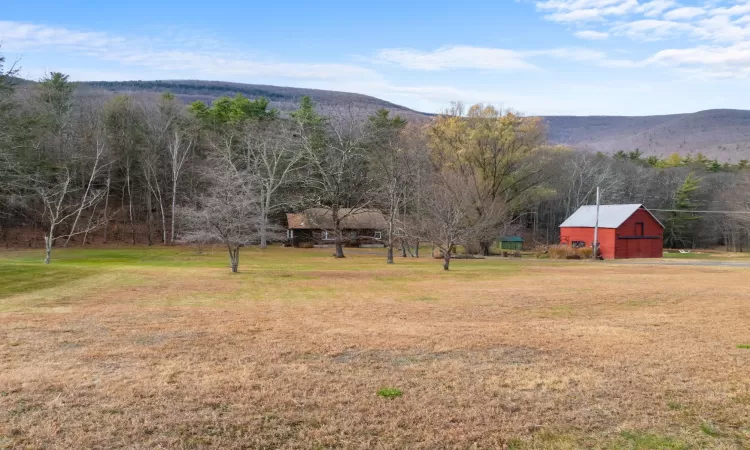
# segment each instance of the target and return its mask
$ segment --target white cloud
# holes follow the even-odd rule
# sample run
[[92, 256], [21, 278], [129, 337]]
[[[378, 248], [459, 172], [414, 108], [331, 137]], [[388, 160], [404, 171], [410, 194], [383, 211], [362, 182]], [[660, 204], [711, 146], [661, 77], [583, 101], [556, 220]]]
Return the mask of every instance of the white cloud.
[[573, 34], [580, 39], [589, 40], [603, 40], [608, 39], [610, 33], [591, 30], [585, 30], [581, 31], [578, 31]]
[[64, 28], [8, 21], [0, 21], [0, 39], [6, 49], [18, 50], [37, 49], [47, 47], [57, 47], [95, 49], [101, 49], [116, 45], [124, 44], [124, 39], [110, 36], [104, 33], [75, 31]]
[[701, 7], [681, 7], [671, 10], [664, 14], [664, 18], [668, 20], [678, 20], [691, 19], [696, 17], [701, 16], [706, 14], [706, 10]]
[[602, 21], [610, 17], [616, 17], [626, 15], [638, 10], [641, 6], [637, 0], [544, 0], [535, 2], [537, 9], [550, 13], [544, 17], [553, 22], [578, 23], [596, 21]]
[[490, 70], [499, 71], [539, 69], [532, 61], [539, 58], [553, 58], [567, 61], [588, 62], [601, 62], [607, 60], [607, 55], [603, 52], [584, 48], [559, 48], [523, 51], [498, 48], [463, 46], [446, 46], [433, 51], [422, 51], [411, 49], [384, 49], [378, 52], [375, 57], [376, 62], [395, 64], [408, 69], [415, 70], [435, 71], [442, 70]]
[[750, 0], [704, 0], [695, 4], [669, 0], [535, 0], [536, 8], [547, 20], [581, 26], [572, 33], [580, 39], [605, 39], [612, 36], [619, 36], [642, 42], [669, 41], [670, 45], [638, 60], [620, 60], [604, 57], [591, 59], [596, 65], [617, 68], [626, 67], [635, 68], [653, 66], [668, 67], [689, 73], [694, 76], [729, 77], [745, 78], [750, 71]]
[[678, 5], [674, 0], [653, 0], [641, 4], [638, 10], [646, 17], [657, 17], [664, 13], [667, 10]]
[[741, 69], [750, 69], [750, 43], [745, 42], [726, 47], [706, 46], [682, 49], [667, 49], [658, 52], [648, 59], [647, 62], [656, 64], [676, 66], [709, 66], [713, 68], [712, 70], [720, 69], [723, 71]]
[[378, 52], [375, 60], [397, 64], [408, 69], [423, 70], [472, 69], [507, 70], [530, 69], [535, 67], [525, 60], [522, 54], [513, 50], [494, 48], [488, 48], [465, 46], [445, 46], [429, 52], [425, 52], [412, 49], [385, 49]]
[[148, 68], [170, 78], [179, 77], [183, 72], [201, 76], [239, 79], [248, 78], [335, 79], [352, 77], [379, 78], [378, 74], [368, 69], [356, 65], [333, 63], [296, 63], [256, 57], [240, 52], [218, 50], [215, 42], [208, 41], [204, 48], [200, 42], [191, 42], [188, 46], [184, 40], [154, 38], [150, 39], [113, 36], [106, 33], [74, 30], [66, 28], [7, 21], [0, 21], [0, 39], [4, 51], [27, 52], [55, 52], [68, 54], [72, 57], [89, 58], [116, 63], [128, 67]]
[[626, 36], [632, 39], [643, 41], [653, 41], [675, 36], [681, 33], [689, 33], [694, 31], [695, 29], [692, 25], [680, 22], [651, 19], [643, 19], [618, 25], [612, 28], [611, 32], [616, 35]]

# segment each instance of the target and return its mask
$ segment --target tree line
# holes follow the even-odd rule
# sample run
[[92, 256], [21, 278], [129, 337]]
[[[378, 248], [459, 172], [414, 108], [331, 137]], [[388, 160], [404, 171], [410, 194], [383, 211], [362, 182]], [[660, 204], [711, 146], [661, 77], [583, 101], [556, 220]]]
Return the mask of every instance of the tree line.
[[[102, 96], [78, 90], [65, 74], [54, 72], [35, 83], [19, 86], [14, 67], [5, 68], [0, 57], [0, 231], [7, 244], [11, 230], [28, 233], [30, 246], [38, 234], [45, 249], [45, 261], [50, 263], [55, 246], [86, 245], [96, 236], [103, 243], [115, 240], [133, 244], [218, 243], [226, 247], [233, 272], [238, 270], [240, 247], [251, 245], [265, 246], [284, 239], [285, 214], [318, 205], [331, 210], [336, 257], [344, 257], [343, 220], [366, 209], [382, 210], [388, 226], [383, 235], [388, 263], [394, 263], [394, 253], [418, 256], [420, 243], [429, 242], [441, 251], [446, 271], [457, 245], [473, 253], [488, 254], [498, 236], [521, 233], [536, 245], [556, 244], [559, 223], [580, 206], [592, 203], [596, 186], [602, 187], [605, 203], [642, 203], [651, 208], [667, 210], [658, 214], [666, 228], [666, 245], [680, 247], [724, 245], [737, 250], [747, 249], [749, 239], [746, 164], [714, 170], [701, 160], [677, 163], [653, 162], [637, 153], [608, 155], [584, 153], [546, 143], [546, 124], [539, 118], [523, 116], [480, 104], [465, 108], [458, 103], [426, 123], [412, 123], [383, 109], [373, 113], [347, 106], [321, 113], [309, 97], [302, 98], [296, 110], [284, 115], [269, 107], [267, 98], [249, 99], [241, 95], [185, 105], [170, 94]], [[703, 210], [727, 211], [721, 214], [703, 214]]]

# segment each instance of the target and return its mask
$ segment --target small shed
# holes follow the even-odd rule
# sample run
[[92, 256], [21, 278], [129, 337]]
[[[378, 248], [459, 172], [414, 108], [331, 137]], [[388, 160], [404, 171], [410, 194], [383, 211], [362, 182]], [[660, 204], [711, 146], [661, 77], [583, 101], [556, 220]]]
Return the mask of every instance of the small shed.
[[[598, 238], [599, 242], [600, 255], [605, 259], [650, 258], [658, 258], [663, 256], [663, 239], [664, 227], [653, 214], [640, 204], [619, 204], [617, 205], [600, 205], [598, 222], [599, 230]], [[596, 205], [588, 205], [581, 207], [560, 225], [561, 244], [580, 248], [593, 246], [594, 238], [594, 228], [596, 224]]]
[[500, 240], [500, 247], [502, 250], [515, 251], [521, 251], [523, 247], [524, 241], [523, 237], [517, 236], [503, 236]]

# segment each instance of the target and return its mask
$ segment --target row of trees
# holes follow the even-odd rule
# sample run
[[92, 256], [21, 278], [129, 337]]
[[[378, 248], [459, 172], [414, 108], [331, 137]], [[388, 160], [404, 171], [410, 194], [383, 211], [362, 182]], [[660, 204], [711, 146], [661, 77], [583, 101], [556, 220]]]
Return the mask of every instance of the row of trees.
[[713, 172], [722, 172], [741, 171], [750, 168], [750, 161], [746, 159], [741, 160], [735, 164], [728, 162], [719, 162], [718, 159], [710, 159], [700, 152], [693, 156], [692, 154], [684, 155], [675, 152], [663, 158], [655, 155], [646, 156], [639, 149], [627, 152], [623, 150], [618, 151], [613, 155], [615, 159], [627, 160], [655, 168], [665, 168], [686, 167], [695, 170]]
[[[285, 213], [318, 205], [331, 210], [336, 257], [344, 257], [341, 223], [349, 216], [374, 207], [384, 212], [387, 224], [383, 239], [388, 249], [387, 263], [394, 262], [394, 251], [419, 256], [419, 242], [430, 242], [440, 250], [448, 270], [451, 254], [458, 244], [475, 253], [488, 254], [496, 237], [524, 230], [537, 244], [556, 243], [558, 224], [581, 205], [591, 203], [596, 186], [603, 188], [605, 203], [641, 203], [665, 211], [661, 217], [667, 228], [667, 246], [690, 246], [724, 244], [737, 249], [747, 248], [749, 235], [743, 189], [749, 185], [745, 168], [717, 171], [691, 163], [671, 166], [645, 163], [643, 157], [592, 155], [546, 144], [544, 122], [477, 104], [465, 110], [459, 103], [427, 123], [410, 123], [383, 110], [372, 113], [345, 107], [322, 116], [308, 97], [302, 99], [297, 110], [282, 117], [264, 98], [222, 97], [209, 105], [199, 102], [186, 106], [169, 94], [107, 97], [79, 92], [63, 73], [52, 73], [37, 83], [18, 86], [13, 67], [3, 70], [0, 59], [0, 228], [7, 243], [10, 228], [43, 234], [47, 263], [55, 245], [84, 245], [95, 236], [103, 242], [122, 240], [132, 243], [219, 242], [226, 246], [233, 271], [238, 271], [240, 247], [253, 244], [263, 247], [281, 238]], [[709, 209], [730, 211], [724, 214], [707, 216], [693, 211]]]

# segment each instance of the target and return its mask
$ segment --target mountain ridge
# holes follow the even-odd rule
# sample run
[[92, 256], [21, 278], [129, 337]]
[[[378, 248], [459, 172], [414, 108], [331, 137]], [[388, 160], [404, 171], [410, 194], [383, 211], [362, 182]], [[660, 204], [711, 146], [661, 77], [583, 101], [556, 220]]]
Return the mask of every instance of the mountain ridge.
[[[663, 157], [675, 152], [685, 155], [701, 153], [710, 158], [715, 158], [725, 161], [736, 161], [750, 158], [750, 110], [724, 109], [710, 109], [689, 113], [642, 116], [593, 115], [587, 116], [558, 115], [542, 116], [548, 126], [548, 136], [551, 143], [567, 145], [579, 150], [600, 152], [611, 154], [621, 150], [627, 151], [640, 150], [645, 155], [654, 155]], [[215, 81], [189, 80], [159, 80], [149, 81], [133, 80], [129, 81], [100, 81], [80, 82], [79, 85], [91, 90], [116, 94], [129, 93], [152, 93], [169, 91], [185, 102], [198, 100], [209, 102], [220, 96], [241, 94], [251, 98], [263, 96], [270, 100], [271, 106], [282, 111], [294, 110], [303, 96], [310, 96], [323, 110], [344, 107], [355, 107], [369, 113], [383, 107], [415, 121], [427, 120], [435, 115], [421, 112], [371, 96], [355, 93], [317, 89]]]

